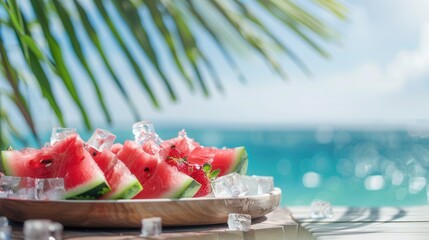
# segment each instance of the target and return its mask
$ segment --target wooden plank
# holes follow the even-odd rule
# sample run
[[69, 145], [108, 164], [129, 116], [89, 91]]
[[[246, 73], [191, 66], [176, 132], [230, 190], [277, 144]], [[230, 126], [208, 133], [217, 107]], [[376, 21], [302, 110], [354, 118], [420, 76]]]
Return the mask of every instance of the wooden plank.
[[350, 223], [304, 223], [303, 226], [305, 229], [314, 235], [320, 234], [331, 233], [395, 233], [426, 233], [429, 240], [429, 222], [394, 222], [386, 223], [376, 222], [372, 223], [364, 222], [354, 222]]
[[[297, 239], [298, 229], [298, 223], [297, 223], [292, 219], [291, 212], [286, 208], [280, 208], [275, 211], [270, 213], [265, 216], [262, 223], [267, 224], [275, 225], [278, 226], [282, 226], [284, 230], [285, 239], [289, 240], [290, 239], [295, 240], [293, 239]], [[255, 226], [259, 223], [255, 222], [254, 224]]]
[[428, 234], [416, 233], [363, 233], [359, 234], [346, 234], [336, 235], [334, 234], [322, 236], [318, 236], [313, 239], [318, 240], [363, 240], [361, 239], [370, 240], [378, 240], [382, 239], [391, 240], [428, 240], [429, 238]]
[[383, 207], [379, 208], [357, 207], [335, 207], [334, 205], [333, 210], [334, 215], [332, 218], [320, 219], [312, 219], [309, 217], [310, 213], [309, 207], [291, 207], [290, 210], [294, 219], [299, 222], [298, 235], [298, 239], [309, 240], [321, 240], [330, 239], [334, 240], [375, 239], [408, 239], [412, 240], [429, 239], [429, 206], [397, 207]]
[[310, 216], [310, 212], [309, 207], [291, 207], [290, 209], [293, 214], [293, 219], [300, 223], [307, 222], [392, 222], [421, 221], [429, 221], [429, 206], [409, 207], [383, 207], [379, 208], [357, 207], [339, 207], [333, 206], [333, 218], [317, 219], [312, 219]]

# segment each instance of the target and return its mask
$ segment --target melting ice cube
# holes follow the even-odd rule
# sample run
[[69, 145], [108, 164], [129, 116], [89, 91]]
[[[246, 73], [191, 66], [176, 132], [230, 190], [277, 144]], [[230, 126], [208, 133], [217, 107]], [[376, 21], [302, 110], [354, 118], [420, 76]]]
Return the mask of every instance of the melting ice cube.
[[0, 227], [8, 226], [9, 224], [9, 222], [7, 218], [3, 216], [1, 216], [0, 219]]
[[227, 220], [228, 226], [228, 228], [231, 230], [250, 231], [251, 229], [251, 215], [245, 214], [234, 213], [230, 213], [228, 216], [228, 222]]
[[236, 197], [245, 195], [249, 191], [248, 190], [247, 186], [243, 183], [241, 174], [236, 173], [232, 173], [225, 175], [213, 180], [211, 184], [213, 192], [215, 197]]
[[141, 145], [142, 144], [148, 141], [152, 141], [157, 144], [159, 145], [162, 141], [156, 133], [153, 125], [152, 122], [148, 121], [142, 121], [133, 124], [132, 129], [136, 142]]
[[27, 177], [5, 176], [1, 176], [0, 180], [1, 184], [1, 191], [0, 195], [3, 197], [13, 198], [26, 199], [34, 199], [34, 178]]
[[105, 149], [110, 149], [114, 142], [116, 138], [116, 136], [110, 132], [106, 130], [97, 128], [94, 132], [92, 136], [88, 139], [87, 144], [96, 150], [100, 152], [101, 152]]
[[274, 182], [273, 177], [267, 176], [242, 176], [243, 183], [247, 186], [248, 190], [247, 196], [248, 195], [258, 195], [267, 193], [271, 192], [274, 188]]
[[44, 219], [29, 219], [31, 220], [26, 220], [24, 223], [24, 227], [23, 231], [25, 240], [62, 240], [62, 235], [63, 227], [60, 223], [54, 222], [50, 220]]
[[314, 200], [316, 201], [313, 201], [310, 208], [311, 214], [311, 218], [317, 219], [326, 218], [331, 218], [333, 215], [331, 204], [328, 202], [323, 201], [319, 200]]
[[35, 182], [35, 199], [42, 200], [57, 200], [64, 199], [65, 190], [64, 183], [64, 179], [62, 178], [47, 178], [45, 179], [36, 179]]
[[9, 240], [11, 239], [11, 235], [12, 231], [11, 226], [9, 226], [9, 222], [7, 218], [3, 216], [1, 216], [0, 219], [0, 239], [3, 240]]
[[50, 235], [49, 240], [62, 240], [63, 230], [63, 225], [57, 222], [52, 222], [49, 226], [48, 230], [49, 228]]
[[68, 136], [72, 134], [76, 133], [76, 129], [74, 128], [68, 128], [57, 127], [53, 128], [50, 140], [50, 144], [52, 145], [64, 139]]
[[50, 235], [49, 228], [49, 226], [52, 222], [50, 220], [40, 219], [30, 219], [32, 220], [27, 220], [24, 222], [24, 226], [23, 231], [25, 240], [31, 240], [35, 239], [39, 240], [44, 239], [49, 239]]
[[7, 225], [5, 226], [0, 226], [0, 239], [3, 240], [9, 240], [13, 238], [11, 238], [12, 236], [12, 230], [11, 226]]
[[162, 221], [160, 217], [154, 217], [150, 218], [143, 218], [141, 222], [142, 223], [141, 234], [140, 236], [142, 237], [155, 236], [160, 235], [162, 232]]

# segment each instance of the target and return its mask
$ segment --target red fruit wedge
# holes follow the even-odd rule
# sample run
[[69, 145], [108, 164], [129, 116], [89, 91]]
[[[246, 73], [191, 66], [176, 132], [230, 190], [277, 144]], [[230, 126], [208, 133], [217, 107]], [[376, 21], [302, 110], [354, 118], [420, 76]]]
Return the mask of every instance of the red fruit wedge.
[[194, 196], [195, 197], [202, 197], [208, 195], [211, 191], [211, 184], [210, 180], [206, 174], [202, 169], [201, 169], [191, 173], [190, 176], [191, 177], [195, 180], [201, 184], [201, 186], [199, 190]]
[[112, 145], [110, 151], [116, 155], [122, 148], [124, 146], [120, 143], [116, 143]]
[[178, 133], [178, 137], [167, 140], [161, 143], [160, 147], [166, 151], [169, 152], [172, 147], [177, 149], [180, 154], [179, 157], [183, 158], [189, 155], [191, 151], [193, 151], [195, 148], [200, 146], [200, 144], [187, 136], [185, 131], [183, 130]]
[[203, 165], [201, 169], [196, 170], [190, 173], [190, 176], [195, 180], [201, 184], [201, 188], [199, 190], [194, 196], [195, 197], [201, 197], [206, 196], [211, 193], [211, 182], [220, 172], [220, 170], [218, 169], [212, 171], [212, 166], [207, 163]]

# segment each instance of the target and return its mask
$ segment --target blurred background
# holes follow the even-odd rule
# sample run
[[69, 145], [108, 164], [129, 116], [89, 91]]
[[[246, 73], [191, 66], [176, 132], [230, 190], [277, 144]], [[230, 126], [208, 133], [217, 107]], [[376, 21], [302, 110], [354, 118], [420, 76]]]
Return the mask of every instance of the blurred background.
[[174, 138], [183, 127], [188, 135], [204, 145], [222, 147], [246, 146], [249, 154], [249, 174], [274, 176], [276, 185], [283, 190], [282, 205], [308, 205], [313, 199], [322, 199], [338, 205], [427, 205], [429, 197], [429, 113], [425, 106], [428, 101], [429, 51], [429, 2], [421, 0], [338, 1], [333, 0], [279, 1], [272, 0], [160, 1], [119, 1], [3, 0], [0, 6], [0, 49], [1, 57], [0, 98], [1, 148], [40, 147], [48, 140], [53, 126], [75, 127], [85, 140], [96, 127], [108, 129], [117, 135], [119, 141], [132, 138], [131, 124], [143, 119], [152, 121], [161, 138]]

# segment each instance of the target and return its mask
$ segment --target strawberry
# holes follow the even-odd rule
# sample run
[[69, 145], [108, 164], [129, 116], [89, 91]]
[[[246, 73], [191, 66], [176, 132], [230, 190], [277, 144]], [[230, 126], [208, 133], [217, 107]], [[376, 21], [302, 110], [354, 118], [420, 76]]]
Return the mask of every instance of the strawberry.
[[219, 168], [211, 172], [212, 167], [210, 163], [205, 163], [202, 168], [201, 168], [190, 173], [191, 174], [188, 175], [201, 184], [201, 186], [199, 190], [194, 196], [195, 197], [202, 197], [207, 195], [211, 193], [211, 182], [220, 172]]
[[189, 175], [194, 172], [202, 169], [202, 166], [198, 163], [190, 163], [188, 160], [188, 156], [187, 156], [183, 153], [174, 145], [172, 145], [169, 151], [165, 160], [169, 165], [174, 166], [177, 170], [186, 174]]
[[210, 181], [204, 171], [200, 169], [191, 173], [190, 176], [191, 177], [195, 180], [201, 184], [201, 186], [199, 190], [194, 196], [195, 197], [202, 197], [208, 195], [211, 191]]
[[181, 152], [179, 151], [180, 150], [173, 145], [172, 145], [169, 151], [165, 160], [169, 165], [174, 166], [177, 170], [186, 174], [189, 174], [190, 170], [189, 169], [189, 165], [187, 161], [186, 162], [186, 157], [183, 157]]
[[172, 145], [170, 148], [168, 155], [168, 158], [178, 158], [176, 159], [182, 158], [181, 153], [179, 149], [174, 146], [176, 145]]

